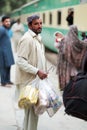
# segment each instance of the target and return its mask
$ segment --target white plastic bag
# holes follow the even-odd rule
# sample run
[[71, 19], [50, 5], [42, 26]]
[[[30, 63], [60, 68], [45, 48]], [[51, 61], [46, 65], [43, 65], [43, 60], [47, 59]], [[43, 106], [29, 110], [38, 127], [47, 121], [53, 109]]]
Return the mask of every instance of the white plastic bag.
[[58, 100], [55, 101], [57, 102], [50, 103], [53, 105], [51, 107], [47, 108], [47, 112], [50, 117], [51, 117], [58, 111], [62, 104], [62, 102]]
[[38, 88], [38, 79], [37, 78], [34, 80], [29, 84], [22, 89], [19, 96], [18, 106], [21, 108], [28, 108], [29, 109], [31, 105], [33, 105], [37, 103], [39, 91]]
[[47, 108], [49, 105], [48, 95], [46, 89], [45, 88], [47, 87], [47, 83], [46, 85], [45, 80], [39, 80], [39, 97], [37, 102], [38, 103], [34, 105], [35, 114], [37, 115], [42, 114], [47, 110]]
[[49, 99], [49, 105], [46, 111], [47, 111], [48, 115], [51, 117], [58, 111], [62, 104], [62, 103], [59, 99], [59, 97], [55, 90], [54, 91], [54, 86], [53, 85], [49, 79], [46, 79], [49, 86], [50, 87], [45, 88], [48, 90], [49, 97], [48, 95]]
[[43, 114], [46, 110], [48, 112], [49, 116], [53, 116], [54, 112], [53, 114], [51, 109], [50, 111], [50, 108], [54, 109], [54, 105], [57, 110], [54, 111], [57, 111], [58, 110], [60, 105], [59, 104], [59, 98], [55, 91], [54, 90], [52, 84], [48, 78], [47, 78], [43, 80], [40, 80], [39, 83], [39, 97], [38, 101], [36, 105], [34, 105], [35, 113], [35, 114], [40, 115], [38, 114]]

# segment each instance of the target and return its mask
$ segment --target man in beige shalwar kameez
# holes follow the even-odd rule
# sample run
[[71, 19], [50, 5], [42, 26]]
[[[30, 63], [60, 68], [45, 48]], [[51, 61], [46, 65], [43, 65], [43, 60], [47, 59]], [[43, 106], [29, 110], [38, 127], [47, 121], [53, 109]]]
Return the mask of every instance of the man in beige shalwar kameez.
[[[27, 22], [28, 20], [28, 25], [29, 29], [24, 35], [21, 39], [18, 45], [17, 52], [17, 59], [16, 74], [16, 78], [17, 90], [16, 97], [18, 97], [20, 92], [21, 88], [28, 84], [29, 82], [33, 81], [36, 77], [37, 76], [41, 79], [43, 79], [47, 77], [46, 68], [46, 64], [44, 51], [44, 47], [42, 43], [41, 38], [39, 33], [41, 33], [42, 27], [42, 20], [37, 15], [33, 15], [33, 16], [28, 17]], [[32, 106], [29, 110], [25, 109], [25, 115], [24, 126], [24, 130], [37, 130], [38, 115], [37, 117], [34, 112], [33, 108]]]
[[11, 30], [12, 28], [13, 33], [13, 37], [12, 38], [14, 46], [14, 51], [16, 54], [17, 48], [17, 46], [20, 39], [23, 35], [25, 31], [24, 26], [21, 22], [20, 18], [18, 18], [16, 22], [16, 23], [13, 24]]

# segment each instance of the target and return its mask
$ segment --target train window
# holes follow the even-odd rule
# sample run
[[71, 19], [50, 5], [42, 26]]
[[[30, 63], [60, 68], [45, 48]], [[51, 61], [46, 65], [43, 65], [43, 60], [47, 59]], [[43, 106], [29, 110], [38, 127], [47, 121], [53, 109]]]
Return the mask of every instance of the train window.
[[58, 11], [57, 14], [57, 24], [60, 25], [61, 23], [61, 11]]
[[49, 16], [49, 24], [52, 24], [52, 13], [50, 13]]
[[45, 13], [43, 13], [43, 23], [45, 23]]

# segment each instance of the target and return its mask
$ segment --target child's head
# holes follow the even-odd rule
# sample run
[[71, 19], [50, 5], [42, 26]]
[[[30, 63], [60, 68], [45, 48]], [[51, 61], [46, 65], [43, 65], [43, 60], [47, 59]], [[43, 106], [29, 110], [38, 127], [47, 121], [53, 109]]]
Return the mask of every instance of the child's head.
[[55, 36], [59, 38], [63, 38], [63, 34], [58, 32], [57, 33], [56, 31]]

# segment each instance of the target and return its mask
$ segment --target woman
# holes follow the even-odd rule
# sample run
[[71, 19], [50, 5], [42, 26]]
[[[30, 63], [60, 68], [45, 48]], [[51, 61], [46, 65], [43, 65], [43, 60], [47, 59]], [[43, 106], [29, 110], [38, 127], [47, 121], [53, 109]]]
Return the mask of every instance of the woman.
[[58, 64], [57, 69], [59, 81], [60, 86], [60, 90], [63, 90], [67, 83], [69, 82], [70, 78], [74, 78], [72, 77], [74, 76], [78, 73], [77, 72], [81, 70], [82, 60], [84, 56], [87, 49], [86, 50], [87, 45], [87, 41], [83, 41], [79, 40], [78, 35], [78, 30], [76, 26], [75, 25], [71, 25], [69, 31], [66, 36], [62, 39], [60, 44], [58, 58]]

